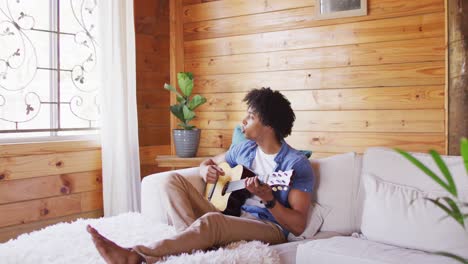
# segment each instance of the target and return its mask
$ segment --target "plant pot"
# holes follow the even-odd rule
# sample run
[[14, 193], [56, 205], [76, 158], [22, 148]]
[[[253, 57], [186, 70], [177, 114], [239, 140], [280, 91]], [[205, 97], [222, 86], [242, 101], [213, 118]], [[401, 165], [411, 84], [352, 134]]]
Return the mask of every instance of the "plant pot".
[[190, 157], [195, 157], [198, 149], [200, 137], [200, 129], [187, 130], [179, 129], [174, 129], [173, 134], [174, 142], [176, 150], [176, 155], [183, 158]]

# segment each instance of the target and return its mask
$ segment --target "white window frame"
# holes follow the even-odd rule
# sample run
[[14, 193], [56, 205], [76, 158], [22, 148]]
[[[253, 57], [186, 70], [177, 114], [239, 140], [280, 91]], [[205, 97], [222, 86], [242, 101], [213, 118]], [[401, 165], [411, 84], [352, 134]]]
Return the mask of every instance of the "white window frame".
[[[0, 144], [15, 143], [39, 142], [62, 141], [93, 141], [100, 142], [100, 136], [99, 132], [93, 134], [92, 131], [99, 131], [99, 128], [91, 129], [84, 128], [68, 129], [57, 129], [59, 123], [60, 113], [60, 106], [56, 107], [51, 107], [50, 114], [50, 129], [38, 129], [39, 131], [33, 131], [36, 129], [24, 129], [32, 131], [16, 132], [2, 132], [0, 129], [0, 133], [5, 133], [10, 134], [14, 137], [8, 138], [0, 138]], [[49, 42], [50, 44], [49, 48], [51, 56], [49, 59], [51, 68], [49, 76], [50, 84], [49, 89], [51, 102], [57, 102], [56, 105], [59, 105], [59, 85], [60, 71], [59, 67], [60, 31], [59, 25], [60, 13], [60, 0], [49, 0], [49, 6], [50, 10], [54, 15], [49, 16], [49, 31], [54, 32], [58, 30], [59, 32], [54, 34], [50, 34]], [[90, 134], [78, 135], [58, 135], [59, 132], [74, 131], [86, 131], [84, 130], [91, 131]], [[34, 135], [27, 138], [24, 134], [38, 132], [49, 133], [49, 135], [40, 136]], [[21, 137], [15, 138], [14, 135], [19, 133], [23, 134]]]
[[367, 15], [367, 0], [360, 0], [360, 9], [356, 9], [344, 11], [340, 11], [328, 13], [321, 13], [321, 5], [323, 1], [334, 1], [332, 0], [315, 0], [315, 19], [319, 20], [334, 19], [348, 17], [360, 16], [364, 16]]

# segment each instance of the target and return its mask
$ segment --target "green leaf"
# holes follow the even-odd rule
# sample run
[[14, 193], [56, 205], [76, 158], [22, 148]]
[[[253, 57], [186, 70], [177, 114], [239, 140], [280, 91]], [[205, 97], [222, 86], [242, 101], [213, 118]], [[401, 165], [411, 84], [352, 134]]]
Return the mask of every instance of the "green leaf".
[[451, 190], [449, 186], [443, 181], [433, 172], [418, 160], [415, 158], [410, 154], [404, 151], [399, 149], [395, 149], [395, 150], [406, 158], [412, 163], [420, 169], [429, 176], [435, 181], [442, 187], [445, 189], [450, 193], [451, 193]]
[[180, 121], [185, 122], [184, 114], [183, 109], [183, 105], [172, 105], [171, 107], [170, 105], [170, 110]]
[[208, 100], [204, 97], [199, 95], [195, 95], [189, 103], [188, 105], [189, 109], [193, 111], [194, 110], [198, 107], [206, 102]]
[[436, 252], [432, 253], [434, 254], [451, 258], [459, 262], [464, 264], [468, 264], [468, 260], [464, 258], [454, 254], [446, 252]]
[[183, 105], [183, 113], [185, 121], [185, 123], [187, 123], [195, 117], [195, 113], [189, 109], [186, 105]]
[[178, 95], [176, 96], [177, 102], [179, 102], [181, 104], [185, 104], [186, 100], [184, 97]]
[[465, 167], [468, 176], [468, 139], [466, 138], [462, 138], [461, 141], [461, 154], [463, 158]]
[[191, 95], [193, 88], [194, 83], [193, 82], [193, 74], [188, 72], [179, 72], [177, 75], [178, 82], [180, 90], [181, 90], [185, 97], [189, 97]]
[[442, 199], [444, 199], [451, 208], [453, 213], [453, 215], [456, 219], [462, 226], [464, 229], [465, 227], [464, 222], [464, 218], [462, 213], [456, 202], [451, 198], [449, 197], [442, 197]]
[[[461, 212], [456, 204], [451, 198], [447, 197], [443, 197], [434, 199], [428, 198], [423, 198], [430, 201], [436, 205], [438, 207], [444, 211], [464, 228], [464, 221], [463, 216]], [[450, 208], [440, 202], [440, 198], [441, 199], [445, 200], [450, 207]]]
[[168, 90], [175, 93], [179, 96], [181, 96], [180, 94], [176, 89], [176, 88], [169, 84], [165, 83], [164, 85], [164, 89]]
[[456, 186], [449, 170], [445, 163], [437, 152], [433, 150], [428, 151], [436, 163], [440, 170], [447, 180], [448, 186], [450, 190], [449, 192], [456, 197], [458, 197], [457, 190]]

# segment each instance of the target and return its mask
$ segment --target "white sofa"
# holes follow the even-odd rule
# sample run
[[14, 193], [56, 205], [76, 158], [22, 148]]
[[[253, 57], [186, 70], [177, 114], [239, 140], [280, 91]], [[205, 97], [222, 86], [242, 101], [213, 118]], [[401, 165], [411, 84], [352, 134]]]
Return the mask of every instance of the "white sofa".
[[[318, 205], [313, 208], [309, 226], [314, 225], [321, 228], [318, 233], [308, 239], [271, 246], [279, 253], [282, 263], [398, 263], [457, 263], [451, 259], [426, 252], [444, 250], [468, 256], [468, 233], [451, 218], [444, 217], [444, 213], [422, 197], [436, 197], [448, 194], [443, 189], [402, 156], [391, 149], [379, 148], [369, 148], [363, 156], [351, 152], [311, 161], [316, 177], [316, 189], [314, 199]], [[142, 182], [142, 213], [168, 223], [157, 191], [163, 178], [174, 172], [164, 172], [145, 177]], [[468, 180], [461, 157], [443, 157], [453, 175], [458, 186], [459, 194], [464, 201], [468, 201]], [[198, 168], [190, 168], [176, 171], [189, 179], [198, 190], [203, 191], [204, 185], [198, 174]], [[439, 175], [439, 170], [428, 154], [413, 153], [420, 160]]]

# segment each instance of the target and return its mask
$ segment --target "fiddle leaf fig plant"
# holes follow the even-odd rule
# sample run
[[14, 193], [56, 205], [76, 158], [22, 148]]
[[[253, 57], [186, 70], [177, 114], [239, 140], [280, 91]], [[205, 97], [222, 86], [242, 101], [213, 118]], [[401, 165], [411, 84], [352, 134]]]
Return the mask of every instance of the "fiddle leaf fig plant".
[[[399, 149], [395, 150], [402, 155], [426, 174], [439, 185], [447, 191], [451, 196], [438, 197], [434, 199], [426, 198], [425, 199], [431, 202], [446, 213], [449, 217], [453, 218], [466, 232], [466, 223], [468, 215], [464, 209], [468, 209], [468, 201], [461, 201], [459, 197], [457, 187], [447, 166], [440, 156], [436, 151], [432, 150], [429, 152], [443, 176], [443, 177], [438, 176], [438, 175], [409, 153]], [[461, 142], [461, 154], [468, 177], [468, 139], [462, 137]], [[436, 252], [436, 254], [451, 258], [461, 263], [468, 264], [468, 260], [449, 252]]]
[[206, 102], [206, 98], [198, 94], [191, 97], [194, 85], [194, 81], [193, 74], [189, 72], [179, 72], [177, 75], [177, 79], [178, 85], [180, 92], [173, 86], [166, 83], [163, 88], [167, 90], [176, 94], [177, 104], [170, 106], [170, 111], [182, 122], [177, 125], [186, 130], [191, 130], [196, 127], [188, 123], [196, 117], [194, 110], [198, 107]]

